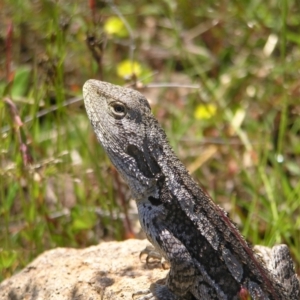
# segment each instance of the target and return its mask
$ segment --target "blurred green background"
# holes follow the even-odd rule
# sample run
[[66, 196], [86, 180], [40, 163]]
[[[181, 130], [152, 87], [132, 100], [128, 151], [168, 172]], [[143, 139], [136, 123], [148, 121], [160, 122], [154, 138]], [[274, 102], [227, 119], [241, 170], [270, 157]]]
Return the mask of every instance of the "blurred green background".
[[135, 207], [127, 187], [112, 166], [94, 136], [83, 106], [81, 88], [86, 79], [95, 78], [140, 89], [149, 99], [155, 115], [164, 128], [175, 151], [194, 177], [216, 202], [227, 210], [248, 241], [269, 246], [279, 243], [287, 243], [300, 272], [300, 99], [300, 2], [296, 0], [200, 1], [185, 0], [95, 1], [5, 0], [0, 3], [0, 242], [0, 281], [22, 268], [43, 251], [56, 247], [84, 247], [106, 240], [142, 237], [137, 220]]

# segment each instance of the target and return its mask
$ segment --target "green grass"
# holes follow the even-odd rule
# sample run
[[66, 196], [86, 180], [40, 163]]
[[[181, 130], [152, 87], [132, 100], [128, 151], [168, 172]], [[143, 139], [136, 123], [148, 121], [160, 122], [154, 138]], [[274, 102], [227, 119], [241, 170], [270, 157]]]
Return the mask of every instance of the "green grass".
[[[142, 90], [151, 101], [153, 111], [166, 131], [172, 146], [196, 179], [211, 195], [216, 202], [225, 208], [250, 243], [272, 246], [277, 243], [288, 243], [299, 273], [300, 267], [300, 117], [300, 88], [299, 81], [300, 59], [300, 6], [298, 1], [227, 1], [199, 3], [195, 1], [151, 1], [121, 2], [114, 5], [100, 2], [92, 10], [89, 6], [93, 1], [6, 1], [0, 12], [0, 41], [3, 46], [0, 61], [0, 148], [0, 281], [22, 268], [40, 253], [53, 247], [85, 247], [103, 240], [128, 238], [139, 233], [129, 203], [130, 198], [127, 188], [116, 173], [95, 138], [81, 101], [67, 105], [71, 99], [80, 99], [82, 85], [88, 78], [96, 78], [118, 84], [133, 83], [135, 78], [126, 81], [118, 73], [131, 73], [131, 64], [127, 69], [120, 63], [133, 59], [137, 62], [136, 77], [143, 84], [166, 83], [163, 87], [150, 87]], [[109, 17], [121, 17], [121, 31], [112, 20], [112, 33], [108, 35], [106, 27]], [[32, 121], [25, 122], [28, 115]], [[176, 87], [167, 87], [172, 82]]]

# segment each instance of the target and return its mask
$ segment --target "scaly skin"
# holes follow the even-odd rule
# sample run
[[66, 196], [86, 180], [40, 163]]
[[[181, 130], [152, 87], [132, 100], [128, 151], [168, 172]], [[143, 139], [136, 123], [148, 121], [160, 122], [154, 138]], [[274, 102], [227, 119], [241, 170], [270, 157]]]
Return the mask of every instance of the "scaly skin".
[[[224, 211], [212, 201], [208, 195], [196, 184], [170, 147], [164, 132], [152, 114], [149, 104], [142, 94], [134, 90], [95, 80], [88, 80], [83, 87], [84, 100], [87, 113], [98, 139], [112, 162], [128, 184], [136, 201], [141, 225], [148, 239], [170, 264], [170, 270], [165, 285], [154, 284], [150, 287], [154, 299], [168, 300], [183, 299], [241, 299], [250, 295], [252, 299], [289, 299], [294, 300], [299, 298], [299, 282], [293, 270], [292, 262], [287, 247], [281, 245], [283, 252], [279, 250], [274, 252], [275, 261], [271, 254], [269, 268], [257, 257]], [[284, 262], [285, 268], [273, 262]], [[282, 252], [286, 255], [281, 257]]]

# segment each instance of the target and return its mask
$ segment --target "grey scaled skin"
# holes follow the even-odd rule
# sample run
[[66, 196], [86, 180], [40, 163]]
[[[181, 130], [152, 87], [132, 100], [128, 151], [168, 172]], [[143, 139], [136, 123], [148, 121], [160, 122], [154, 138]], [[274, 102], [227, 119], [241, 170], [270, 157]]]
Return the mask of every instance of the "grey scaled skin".
[[151, 295], [139, 299], [149, 299], [171, 300], [180, 299], [226, 299], [230, 300], [245, 299], [272, 299], [292, 300], [299, 299], [299, 284], [288, 249], [285, 245], [276, 246], [268, 255], [268, 262], [263, 263], [264, 256], [255, 254], [226, 214], [195, 182], [169, 146], [165, 133], [151, 112], [149, 104], [145, 97], [137, 91], [96, 80], [89, 80], [84, 84], [83, 91], [86, 110], [96, 136], [114, 165], [127, 183], [137, 204], [140, 223], [148, 239], [152, 244], [170, 264], [170, 270], [164, 285], [156, 283], [151, 285]]

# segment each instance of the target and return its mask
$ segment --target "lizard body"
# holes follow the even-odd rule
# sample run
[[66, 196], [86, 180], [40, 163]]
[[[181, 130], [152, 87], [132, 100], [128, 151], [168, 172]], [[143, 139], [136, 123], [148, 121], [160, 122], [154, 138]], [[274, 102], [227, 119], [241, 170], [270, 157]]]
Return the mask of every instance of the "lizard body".
[[[285, 245], [278, 246], [269, 255], [270, 263], [266, 265], [254, 252], [228, 217], [225, 211], [213, 202], [210, 198], [196, 183], [170, 147], [165, 133], [152, 114], [148, 101], [142, 94], [134, 90], [95, 80], [88, 80], [83, 87], [84, 100], [87, 113], [97, 137], [110, 159], [127, 183], [137, 204], [140, 223], [148, 239], [170, 264], [170, 270], [165, 285], [153, 284], [151, 290], [154, 299], [166, 300], [193, 299], [247, 299], [248, 295], [253, 299], [286, 299], [295, 300], [300, 298], [299, 284], [288, 249]], [[285, 262], [283, 267], [279, 262]]]

